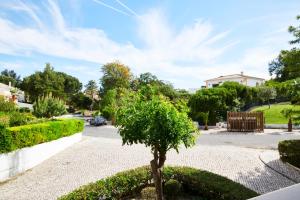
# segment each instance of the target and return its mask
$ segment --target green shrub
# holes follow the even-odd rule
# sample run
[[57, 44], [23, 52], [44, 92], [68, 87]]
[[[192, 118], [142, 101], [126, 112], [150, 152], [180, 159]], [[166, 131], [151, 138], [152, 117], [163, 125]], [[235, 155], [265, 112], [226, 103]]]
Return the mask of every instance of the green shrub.
[[300, 140], [287, 140], [279, 142], [278, 147], [279, 152], [281, 160], [285, 162], [287, 162], [299, 168], [300, 168]]
[[145, 187], [147, 188], [143, 188], [141, 192], [141, 199], [146, 200], [151, 200], [156, 199], [156, 192], [155, 187]]
[[0, 126], [7, 127], [9, 126], [10, 119], [8, 115], [0, 115]]
[[19, 112], [22, 113], [29, 113], [32, 111], [27, 107], [21, 107], [20, 109], [19, 107]]
[[181, 189], [181, 183], [174, 179], [172, 179], [168, 180], [165, 184], [164, 189], [164, 194], [168, 196], [168, 197], [172, 197], [172, 199], [177, 195], [178, 195]]
[[16, 150], [21, 148], [33, 146], [42, 143], [58, 139], [62, 137], [68, 136], [82, 131], [85, 123], [81, 120], [73, 119], [67, 119], [65, 120], [59, 120], [51, 121], [44, 123], [26, 125], [1, 129], [0, 136], [0, 153], [5, 153]]
[[[209, 172], [187, 167], [165, 167], [163, 171], [164, 179], [166, 181], [174, 179], [182, 183], [182, 188], [188, 188], [190, 192], [211, 200], [219, 199], [224, 200], [242, 200], [254, 197], [258, 195], [256, 192], [246, 188], [240, 184], [232, 181], [226, 178]], [[66, 195], [59, 198], [61, 200], [75, 200], [88, 199], [92, 200], [105, 199], [122, 199], [126, 197], [133, 197], [138, 195], [142, 189], [150, 185], [152, 179], [151, 172], [149, 167], [141, 167], [136, 169], [122, 172], [115, 175], [81, 187]]]
[[34, 112], [33, 112], [35, 116], [40, 117], [45, 117], [50, 118], [54, 116], [59, 116], [64, 114], [67, 113], [66, 108], [63, 101], [59, 99], [49, 96], [47, 97], [39, 98], [34, 104], [33, 106]]
[[32, 114], [28, 113], [12, 112], [10, 113], [9, 114], [9, 126], [11, 127], [16, 126], [25, 125], [29, 123], [35, 119], [36, 119]]
[[6, 101], [3, 95], [2, 97], [0, 94], [0, 112], [11, 112], [16, 110], [16, 106], [14, 102]]

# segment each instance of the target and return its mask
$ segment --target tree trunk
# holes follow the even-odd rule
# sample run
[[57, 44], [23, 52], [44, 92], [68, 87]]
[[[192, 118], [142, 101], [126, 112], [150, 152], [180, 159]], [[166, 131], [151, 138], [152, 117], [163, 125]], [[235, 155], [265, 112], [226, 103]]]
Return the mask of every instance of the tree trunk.
[[292, 120], [293, 119], [289, 118], [288, 125], [288, 132], [292, 132]]
[[270, 110], [270, 101], [268, 99], [268, 105]]
[[208, 125], [206, 121], [205, 125], [204, 130], [208, 130]]
[[163, 166], [166, 158], [165, 153], [158, 153], [158, 150], [156, 150], [153, 152], [154, 158], [151, 162], [150, 161], [152, 173], [153, 175], [154, 183], [156, 190], [157, 200], [162, 200], [163, 198], [162, 180], [162, 176], [161, 169]]

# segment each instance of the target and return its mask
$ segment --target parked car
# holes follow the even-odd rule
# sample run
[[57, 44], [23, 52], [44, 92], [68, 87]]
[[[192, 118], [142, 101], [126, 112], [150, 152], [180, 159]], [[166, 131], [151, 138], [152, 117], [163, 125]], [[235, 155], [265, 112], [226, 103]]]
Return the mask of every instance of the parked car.
[[97, 116], [93, 118], [90, 120], [90, 125], [98, 126], [103, 125], [107, 125], [107, 121], [104, 117], [100, 116]]

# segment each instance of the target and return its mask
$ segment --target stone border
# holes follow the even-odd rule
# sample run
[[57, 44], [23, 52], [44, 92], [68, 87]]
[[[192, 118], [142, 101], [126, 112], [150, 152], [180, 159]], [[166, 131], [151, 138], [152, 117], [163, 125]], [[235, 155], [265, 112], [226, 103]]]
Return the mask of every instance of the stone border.
[[296, 169], [295, 168], [295, 167], [287, 163], [285, 163], [280, 160], [279, 154], [277, 151], [276, 154], [271, 152], [272, 151], [265, 151], [259, 155], [259, 159], [268, 167], [285, 177], [294, 182], [295, 183], [300, 183], [300, 171]]
[[40, 144], [30, 147], [23, 148], [12, 152], [0, 154], [0, 181], [4, 181], [37, 165], [41, 163], [49, 158], [54, 155], [70, 146], [77, 142], [79, 142], [82, 138], [82, 133], [77, 133], [70, 136], [61, 138], [56, 140]]

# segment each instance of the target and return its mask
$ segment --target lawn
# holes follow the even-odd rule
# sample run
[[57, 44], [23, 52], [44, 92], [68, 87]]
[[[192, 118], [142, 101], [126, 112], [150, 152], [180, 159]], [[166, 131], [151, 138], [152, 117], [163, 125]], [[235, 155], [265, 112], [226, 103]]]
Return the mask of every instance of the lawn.
[[250, 111], [263, 111], [264, 113], [265, 119], [265, 123], [268, 124], [287, 124], [288, 120], [285, 118], [283, 116], [280, 112], [284, 109], [287, 108], [293, 108], [297, 110], [300, 110], [300, 106], [294, 106], [287, 103], [285, 104], [272, 104], [270, 110], [268, 106], [264, 106], [256, 107]]

